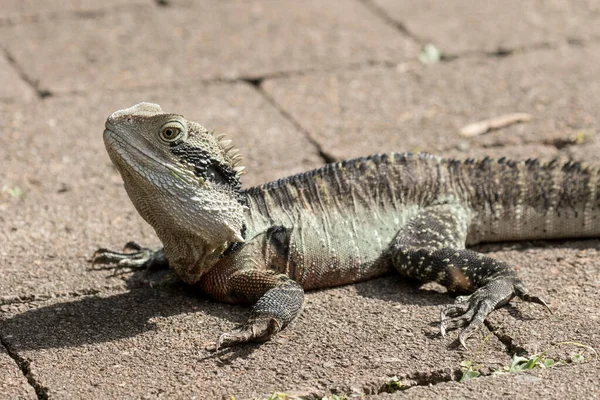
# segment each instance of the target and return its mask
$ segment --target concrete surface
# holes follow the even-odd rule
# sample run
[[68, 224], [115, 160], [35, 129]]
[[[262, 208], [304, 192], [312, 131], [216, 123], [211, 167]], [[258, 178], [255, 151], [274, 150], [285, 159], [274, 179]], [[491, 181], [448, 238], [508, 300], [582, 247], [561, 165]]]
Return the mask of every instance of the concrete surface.
[[[166, 272], [135, 272], [92, 269], [86, 259], [100, 246], [117, 248], [130, 239], [152, 246], [160, 245], [150, 227], [140, 220], [104, 150], [101, 136], [104, 120], [114, 110], [150, 100], [220, 132], [228, 132], [245, 157], [245, 184], [252, 185], [315, 167], [326, 161], [386, 151], [428, 151], [450, 156], [564, 157], [597, 163], [600, 95], [600, 11], [594, 0], [505, 2], [348, 0], [298, 2], [269, 0], [216, 2], [183, 0], [89, 1], [7, 1], [0, 19], [0, 339], [0, 399], [27, 398], [265, 398], [276, 392], [312, 399], [333, 394], [371, 398], [583, 398], [599, 397], [600, 365], [592, 349], [600, 350], [599, 240], [511, 243], [478, 246], [479, 250], [514, 264], [531, 291], [550, 300], [554, 313], [517, 301], [493, 313], [465, 350], [455, 346], [456, 331], [443, 340], [435, 327], [440, 307], [451, 300], [440, 287], [403, 282], [393, 275], [360, 284], [308, 293], [302, 317], [270, 343], [245, 345], [215, 354], [205, 349], [220, 334], [246, 319], [248, 308], [215, 303], [177, 282], [165, 283]], [[457, 133], [466, 124], [513, 112], [528, 112], [534, 119], [466, 139]], [[509, 364], [514, 353], [542, 354], [565, 363], [553, 368], [517, 374], [492, 375], [493, 371]], [[417, 61], [421, 47], [429, 41], [448, 55], [441, 62], [427, 65]], [[482, 377], [459, 383], [462, 361], [474, 362]], [[402, 384], [402, 390], [385, 394], [392, 376]]]

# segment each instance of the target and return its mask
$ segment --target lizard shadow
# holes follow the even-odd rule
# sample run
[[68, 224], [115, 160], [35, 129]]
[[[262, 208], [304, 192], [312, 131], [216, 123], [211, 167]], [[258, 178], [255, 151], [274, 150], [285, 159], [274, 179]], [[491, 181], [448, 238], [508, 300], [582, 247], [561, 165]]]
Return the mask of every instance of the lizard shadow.
[[600, 249], [600, 239], [594, 238], [575, 238], [571, 239], [558, 239], [536, 240], [528, 240], [509, 242], [497, 242], [481, 243], [467, 248], [484, 254], [493, 252], [506, 251], [528, 252], [532, 250], [541, 249], [567, 249], [571, 250], [575, 249], [580, 250], [596, 250]]
[[139, 282], [128, 281], [129, 291], [113, 295], [104, 295], [87, 296], [30, 309], [12, 316], [2, 318], [0, 325], [0, 337], [12, 337], [11, 342], [20, 350], [33, 350], [57, 348], [67, 348], [114, 341], [135, 337], [150, 332], [162, 330], [160, 319], [198, 313], [198, 320], [192, 319], [182, 324], [182, 330], [197, 331], [197, 336], [209, 343], [215, 342], [221, 330], [227, 329], [220, 326], [219, 321], [230, 321], [237, 324], [245, 320], [249, 311], [248, 307], [218, 303], [201, 294], [193, 287], [178, 283], [171, 284], [167, 287], [152, 288]]
[[[424, 306], [434, 306], [440, 310], [445, 305], [453, 303], [457, 294], [448, 293], [444, 287], [435, 283], [429, 283], [423, 284], [417, 280], [403, 278], [393, 271], [386, 276], [373, 280], [356, 284], [357, 293], [365, 297], [373, 298], [397, 304]], [[480, 244], [468, 248], [481, 253], [491, 253], [505, 251], [525, 253], [538, 249], [597, 250], [600, 246], [600, 239], [581, 239], [575, 240], [561, 239], [559, 240], [549, 240], [489, 243]], [[501, 308], [517, 321], [534, 321], [539, 319], [523, 311], [518, 302], [507, 304]], [[439, 337], [439, 318], [435, 318], [426, 324], [433, 330], [422, 332], [429, 338]], [[557, 262], [563, 261], [559, 254], [556, 259]], [[540, 278], [549, 279], [547, 275]], [[541, 274], [534, 274], [537, 278]]]
[[369, 298], [373, 298], [396, 304], [428, 306], [442, 306], [452, 301], [451, 298], [442, 286], [435, 284], [424, 284], [415, 279], [405, 278], [392, 271], [390, 273], [375, 279], [355, 284], [356, 290], [359, 295]]
[[[428, 283], [424, 284], [415, 279], [400, 277], [394, 270], [390, 273], [377, 279], [356, 284], [358, 293], [366, 297], [371, 297], [386, 301], [391, 301], [403, 304], [414, 305], [445, 305], [451, 303], [457, 295], [450, 293], [442, 286], [435, 283]], [[592, 249], [596, 250], [600, 248], [600, 239], [581, 239], [575, 240], [562, 239], [558, 240], [547, 240], [491, 243], [482, 243], [468, 248], [484, 254], [493, 252], [506, 251], [528, 252], [534, 249], [571, 249], [585, 250]], [[511, 314], [522, 316], [516, 307], [511, 307]]]

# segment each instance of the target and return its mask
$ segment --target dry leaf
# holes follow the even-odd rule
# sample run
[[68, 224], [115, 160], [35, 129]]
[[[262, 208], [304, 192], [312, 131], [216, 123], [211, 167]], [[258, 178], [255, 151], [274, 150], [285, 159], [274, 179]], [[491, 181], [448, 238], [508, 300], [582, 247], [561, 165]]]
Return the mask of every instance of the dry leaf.
[[460, 129], [460, 135], [466, 137], [474, 137], [490, 131], [498, 129], [517, 123], [530, 121], [533, 117], [529, 114], [525, 113], [512, 113], [488, 119], [467, 125]]

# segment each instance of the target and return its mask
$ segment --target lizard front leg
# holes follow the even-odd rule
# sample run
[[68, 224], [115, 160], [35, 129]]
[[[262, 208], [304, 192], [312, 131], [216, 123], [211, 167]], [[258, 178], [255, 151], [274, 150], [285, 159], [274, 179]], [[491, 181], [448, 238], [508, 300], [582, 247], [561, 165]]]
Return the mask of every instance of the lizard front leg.
[[169, 264], [165, 256], [162, 248], [153, 250], [153, 249], [143, 247], [134, 242], [128, 242], [121, 253], [104, 248], [97, 249], [92, 256], [91, 260], [92, 264], [115, 264], [117, 268], [132, 268], [136, 269], [149, 268], [168, 268]]
[[469, 220], [468, 212], [459, 204], [445, 204], [426, 208], [410, 220], [407, 225], [400, 230], [389, 249], [393, 265], [402, 275], [420, 280], [424, 282], [435, 281], [447, 287], [450, 292], [469, 294], [457, 298], [455, 303], [447, 306], [441, 312], [441, 321], [440, 330], [443, 336], [447, 329], [464, 328], [459, 335], [459, 341], [466, 349], [466, 339], [481, 326], [490, 312], [508, 303], [515, 295], [525, 301], [541, 304], [549, 309], [545, 302], [539, 297], [529, 295], [524, 284], [517, 276], [513, 268], [506, 263], [464, 248]]
[[254, 305], [248, 321], [230, 332], [220, 335], [217, 341], [215, 350], [225, 346], [230, 346], [255, 340], [267, 340], [294, 320], [302, 308], [304, 297], [304, 291], [300, 286], [286, 275], [270, 270], [250, 268], [238, 270], [225, 259], [223, 264], [218, 263], [201, 279], [200, 284], [203, 291], [211, 295], [218, 300], [230, 303], [250, 303]]

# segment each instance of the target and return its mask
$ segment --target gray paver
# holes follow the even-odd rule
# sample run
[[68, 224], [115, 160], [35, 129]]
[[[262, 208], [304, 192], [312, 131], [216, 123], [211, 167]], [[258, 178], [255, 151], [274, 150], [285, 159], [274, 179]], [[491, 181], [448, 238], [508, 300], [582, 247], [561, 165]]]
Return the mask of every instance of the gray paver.
[[557, 0], [544, 1], [530, 0], [483, 1], [457, 0], [448, 1], [420, 0], [398, 1], [394, 0], [371, 0], [393, 19], [399, 22], [424, 42], [431, 42], [445, 52], [452, 54], [474, 51], [487, 51], [510, 50], [544, 44], [554, 44], [572, 40], [582, 41], [600, 38], [600, 6], [596, 0], [575, 0], [571, 1]]
[[[5, 170], [0, 178], [0, 234], [3, 244], [0, 248], [1, 265], [0, 292], [3, 296], [62, 293], [75, 290], [91, 290], [122, 286], [121, 279], [106, 271], [90, 271], [86, 261], [98, 246], [118, 248], [131, 239], [147, 245], [159, 245], [152, 229], [143, 222], [128, 199], [117, 171], [111, 165], [101, 140], [105, 117], [117, 109], [128, 107], [140, 101], [160, 102], [165, 110], [184, 114], [220, 132], [231, 132], [231, 137], [242, 149], [248, 171], [244, 183], [255, 184], [320, 165], [320, 158], [302, 133], [298, 131], [261, 95], [247, 84], [195, 85], [187, 89], [131, 91], [120, 93], [97, 93], [93, 95], [57, 98], [25, 105], [11, 105], [0, 110], [4, 124], [0, 138], [0, 155]], [[20, 187], [24, 194], [19, 197], [13, 190]]]
[[[345, 72], [317, 73], [303, 76], [266, 80], [263, 88], [305, 129], [310, 133], [326, 152], [338, 158], [353, 157], [383, 151], [424, 151], [462, 157], [502, 153], [506, 156], [511, 156], [503, 147], [528, 145], [557, 147], [553, 143], [584, 133], [590, 137], [587, 147], [598, 142], [597, 133], [598, 119], [597, 106], [600, 102], [599, 63], [591, 61], [598, 58], [599, 45], [584, 46], [566, 46], [559, 49], [530, 52], [507, 58], [461, 59], [454, 62], [425, 66], [418, 64], [402, 64], [395, 68], [380, 67]], [[529, 112], [534, 118], [531, 122], [518, 124], [468, 140], [458, 135], [459, 129], [467, 124], [513, 112]], [[469, 145], [466, 151], [459, 150], [460, 144], [465, 142]]]
[[[445, 295], [423, 292], [394, 278], [385, 278], [357, 285], [309, 293], [305, 309], [300, 319], [270, 343], [243, 346], [231, 351], [226, 350], [216, 355], [205, 350], [222, 332], [246, 320], [248, 308], [221, 304], [194, 296], [191, 290], [145, 289], [95, 296], [5, 306], [4, 320], [0, 330], [4, 336], [9, 336], [14, 349], [27, 358], [38, 383], [48, 388], [51, 396], [135, 398], [160, 394], [167, 397], [219, 398], [229, 394], [241, 399], [260, 397], [275, 392], [322, 395], [334, 390], [346, 392], [376, 391], [391, 376], [398, 375], [410, 383], [414, 371], [452, 376], [464, 358], [472, 357], [472, 351], [457, 350], [440, 338], [431, 322], [437, 318], [439, 303], [445, 301]], [[480, 354], [486, 365], [492, 368], [509, 362], [502, 345], [493, 336]]]
[[35, 391], [32, 386], [29, 385], [26, 378], [21, 371], [14, 360], [9, 356], [5, 347], [0, 344], [0, 399], [36, 399], [37, 397]]
[[10, 52], [24, 71], [33, 79], [40, 81], [40, 86], [53, 92], [91, 90], [101, 88], [116, 88], [147, 87], [155, 85], [170, 86], [176, 83], [187, 85], [200, 79], [220, 77], [259, 76], [272, 73], [310, 68], [328, 68], [371, 61], [401, 60], [414, 57], [418, 52], [413, 42], [382, 22], [360, 3], [352, 0], [344, 0], [334, 3], [311, 0], [300, 3], [264, 0], [255, 2], [236, 1], [195, 3], [193, 7], [142, 7], [122, 10], [88, 19], [66, 20], [59, 25], [51, 21], [0, 28], [0, 41]]

